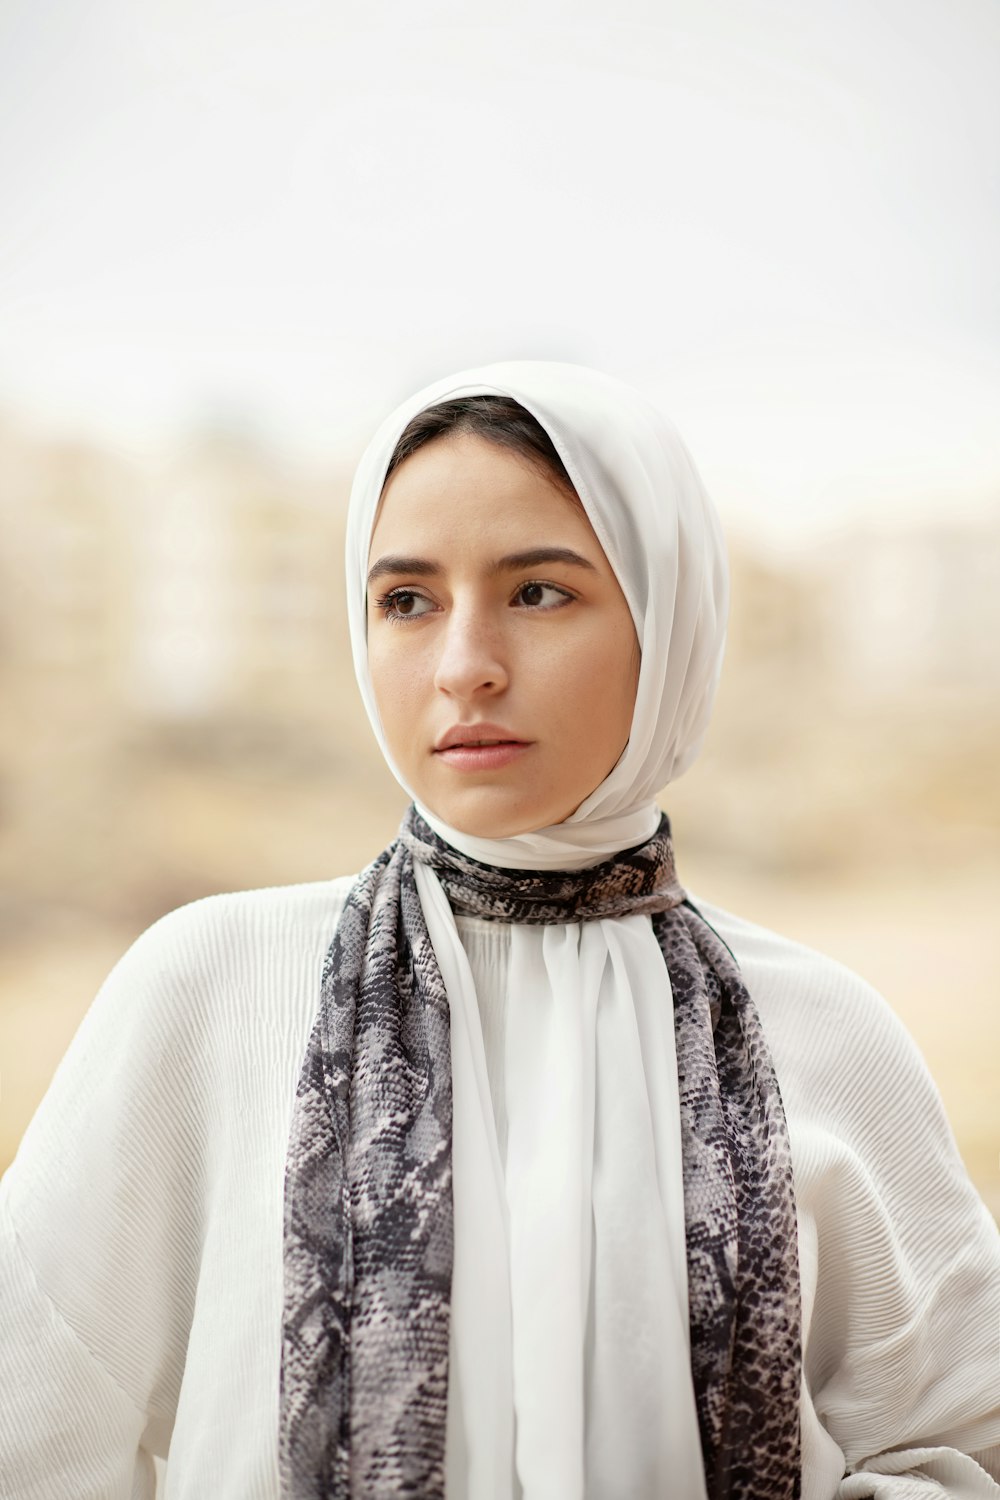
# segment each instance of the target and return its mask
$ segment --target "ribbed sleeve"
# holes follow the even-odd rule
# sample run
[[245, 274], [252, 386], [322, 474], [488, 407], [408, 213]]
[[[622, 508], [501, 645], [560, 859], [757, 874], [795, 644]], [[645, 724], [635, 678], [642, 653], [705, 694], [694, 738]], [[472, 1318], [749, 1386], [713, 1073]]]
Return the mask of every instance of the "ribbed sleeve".
[[0, 1494], [8, 1500], [79, 1500], [82, 1496], [113, 1500], [152, 1500], [155, 1490], [152, 1456], [140, 1447], [148, 1420], [61, 1317], [41, 1288], [19, 1245], [4, 1193], [0, 1190], [0, 1326], [2, 1330], [2, 1395], [0, 1399]]

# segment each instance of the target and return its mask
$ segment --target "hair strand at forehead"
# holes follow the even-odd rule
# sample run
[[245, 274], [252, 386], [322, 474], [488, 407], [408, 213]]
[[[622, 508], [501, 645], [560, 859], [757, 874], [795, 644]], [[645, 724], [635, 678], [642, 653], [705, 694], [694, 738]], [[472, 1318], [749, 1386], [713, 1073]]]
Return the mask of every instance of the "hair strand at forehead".
[[550, 435], [534, 415], [512, 397], [484, 393], [440, 402], [421, 410], [407, 423], [396, 444], [386, 470], [383, 489], [393, 473], [407, 458], [430, 441], [458, 433], [476, 436], [516, 454], [543, 473], [581, 508], [582, 503], [564, 463]]

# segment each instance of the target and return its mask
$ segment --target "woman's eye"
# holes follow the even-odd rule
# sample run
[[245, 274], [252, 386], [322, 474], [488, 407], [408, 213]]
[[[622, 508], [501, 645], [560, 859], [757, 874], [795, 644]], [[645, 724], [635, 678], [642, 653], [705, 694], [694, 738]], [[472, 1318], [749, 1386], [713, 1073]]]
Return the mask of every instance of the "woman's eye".
[[404, 589], [396, 589], [377, 599], [377, 607], [387, 620], [398, 620], [416, 618], [426, 613], [433, 607], [430, 601], [415, 592]]
[[521, 585], [515, 595], [515, 599], [525, 606], [532, 609], [546, 609], [558, 607], [571, 601], [573, 596], [567, 591], [552, 584], [532, 581]]

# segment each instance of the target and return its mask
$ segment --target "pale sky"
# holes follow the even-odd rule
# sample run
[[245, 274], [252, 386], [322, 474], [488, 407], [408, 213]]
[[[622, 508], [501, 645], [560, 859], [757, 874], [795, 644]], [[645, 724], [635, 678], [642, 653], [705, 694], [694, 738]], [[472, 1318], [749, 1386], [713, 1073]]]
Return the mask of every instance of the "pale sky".
[[511, 0], [503, 5], [295, 0], [0, 0], [0, 410], [43, 430], [80, 432], [143, 453], [216, 416], [239, 420], [308, 461], [353, 457], [386, 409], [428, 379], [495, 358], [565, 358], [604, 367], [647, 389], [673, 416], [723, 511], [751, 529], [822, 532], [854, 516], [1000, 512], [1000, 2], [988, 0]]

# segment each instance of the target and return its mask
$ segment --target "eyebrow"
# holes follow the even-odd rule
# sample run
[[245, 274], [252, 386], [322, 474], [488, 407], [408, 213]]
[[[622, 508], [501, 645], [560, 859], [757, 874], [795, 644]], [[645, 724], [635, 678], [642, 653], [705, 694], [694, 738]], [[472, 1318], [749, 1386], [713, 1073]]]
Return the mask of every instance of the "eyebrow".
[[[487, 571], [490, 576], [533, 568], [550, 563], [560, 563], [596, 571], [593, 563], [572, 549], [555, 546], [541, 546], [500, 557], [490, 564]], [[443, 572], [440, 564], [429, 559], [396, 555], [386, 555], [378, 560], [369, 571], [367, 581], [369, 586], [379, 578], [387, 575], [434, 576]]]

